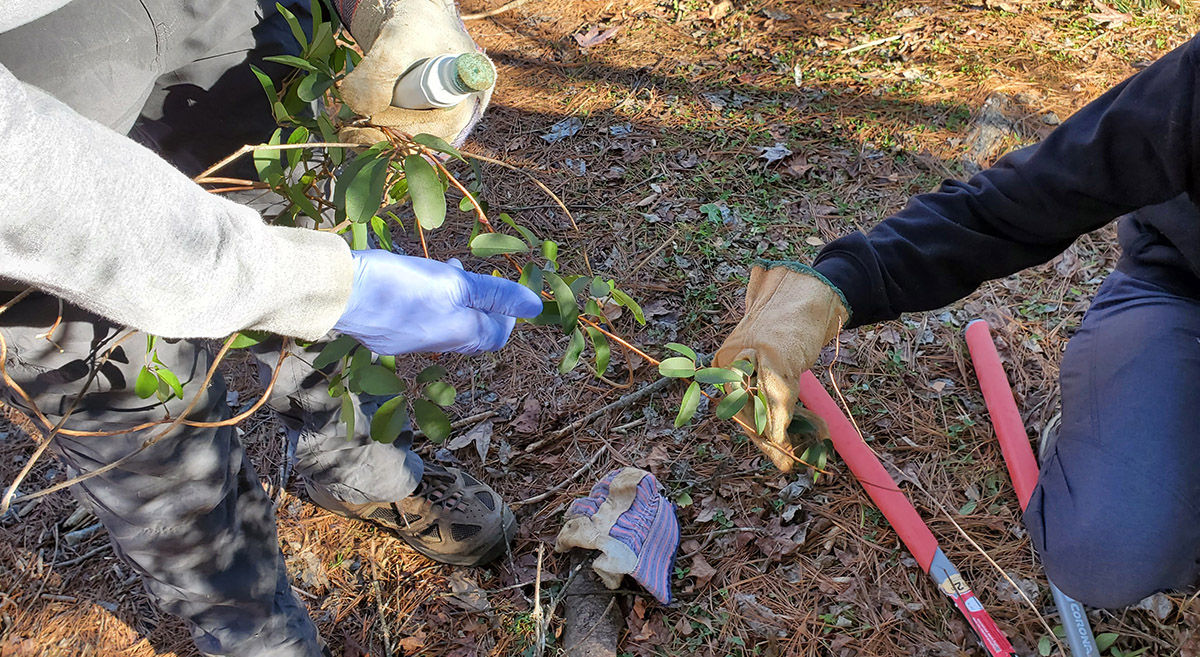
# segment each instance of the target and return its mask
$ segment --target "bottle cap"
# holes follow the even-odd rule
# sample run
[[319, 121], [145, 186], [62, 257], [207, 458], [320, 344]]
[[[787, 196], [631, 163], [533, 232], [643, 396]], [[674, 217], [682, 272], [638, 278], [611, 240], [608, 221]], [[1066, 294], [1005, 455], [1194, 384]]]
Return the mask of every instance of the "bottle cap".
[[456, 81], [461, 83], [467, 93], [483, 91], [492, 87], [495, 83], [496, 76], [494, 67], [487, 57], [479, 53], [465, 53], [455, 58], [455, 75]]

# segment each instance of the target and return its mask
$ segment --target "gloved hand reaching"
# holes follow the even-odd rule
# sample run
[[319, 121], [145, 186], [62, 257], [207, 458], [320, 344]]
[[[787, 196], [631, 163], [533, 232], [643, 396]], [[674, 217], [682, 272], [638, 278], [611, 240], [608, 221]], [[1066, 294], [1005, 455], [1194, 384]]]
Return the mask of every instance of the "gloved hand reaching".
[[383, 250], [352, 251], [355, 270], [348, 307], [333, 328], [354, 338], [376, 353], [390, 355], [417, 352], [452, 352], [471, 354], [500, 349], [506, 342], [518, 317], [534, 317], [542, 311], [542, 302], [534, 292], [520, 284], [500, 278], [465, 272], [457, 259], [444, 263], [424, 258], [402, 256]]
[[[341, 97], [355, 113], [369, 119], [372, 124], [390, 127], [409, 134], [425, 133], [435, 135], [456, 146], [461, 145], [486, 108], [491, 96], [491, 88], [476, 93], [453, 107], [442, 109], [411, 110], [391, 107], [396, 81], [418, 61], [444, 54], [475, 53], [479, 50], [460, 19], [453, 0], [360, 0], [342, 14], [366, 55], [360, 64], [346, 76], [340, 86]], [[383, 133], [374, 128], [346, 128], [342, 134], [343, 139], [372, 144], [385, 138]]]
[[[823, 346], [835, 337], [851, 315], [843, 293], [815, 270], [799, 263], [761, 261], [752, 268], [746, 295], [745, 316], [715, 355], [714, 366], [729, 367], [734, 361], [747, 360], [754, 364], [758, 388], [764, 392], [768, 405], [768, 416], [765, 434], [761, 436], [747, 431], [750, 438], [781, 471], [790, 472], [797, 463], [787, 431], [796, 406], [800, 376], [815, 363]], [[751, 406], [747, 405], [741, 416], [750, 426], [754, 425]]]

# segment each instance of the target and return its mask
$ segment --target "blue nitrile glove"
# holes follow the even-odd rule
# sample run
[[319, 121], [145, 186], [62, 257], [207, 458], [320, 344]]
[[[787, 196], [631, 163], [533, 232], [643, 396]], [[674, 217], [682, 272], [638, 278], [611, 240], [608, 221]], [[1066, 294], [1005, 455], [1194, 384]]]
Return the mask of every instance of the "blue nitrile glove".
[[465, 272], [457, 259], [444, 263], [424, 258], [403, 256], [379, 249], [352, 251], [355, 269], [349, 303], [334, 329], [355, 338], [375, 353], [389, 355], [417, 352], [452, 352], [471, 354], [500, 349], [506, 342], [518, 317], [534, 317], [542, 311], [542, 303], [536, 294], [524, 286], [501, 278]]

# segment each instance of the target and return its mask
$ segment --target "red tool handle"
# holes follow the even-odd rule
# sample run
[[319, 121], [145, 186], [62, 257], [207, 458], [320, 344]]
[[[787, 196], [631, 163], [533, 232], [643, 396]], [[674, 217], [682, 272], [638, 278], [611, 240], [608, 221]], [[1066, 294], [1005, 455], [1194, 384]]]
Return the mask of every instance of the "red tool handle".
[[1016, 657], [1012, 646], [954, 566], [940, 549], [935, 538], [917, 512], [855, 428], [813, 374], [805, 371], [800, 380], [799, 397], [807, 408], [825, 420], [836, 450], [925, 572], [931, 576], [943, 594], [947, 595], [959, 609], [979, 638], [982, 645], [992, 657]]
[[985, 320], [975, 320], [967, 326], [966, 339], [985, 400], [1021, 509], [1026, 508], [1038, 479], [1039, 469], [1005, 372]]
[[812, 372], [805, 372], [800, 381], [799, 396], [806, 407], [824, 419], [828, 426], [834, 447], [875, 504], [888, 520], [924, 571], [928, 572], [938, 547], [937, 541], [910, 502], [851, 423]]

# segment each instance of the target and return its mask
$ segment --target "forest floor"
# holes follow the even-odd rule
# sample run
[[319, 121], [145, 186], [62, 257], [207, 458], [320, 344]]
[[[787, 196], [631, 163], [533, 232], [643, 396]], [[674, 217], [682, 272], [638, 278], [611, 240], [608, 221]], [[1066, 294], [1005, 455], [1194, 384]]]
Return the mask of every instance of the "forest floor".
[[[1103, 4], [1071, 0], [865, 1], [539, 0], [467, 24], [498, 65], [501, 80], [489, 112], [467, 149], [532, 171], [571, 207], [579, 231], [540, 190], [513, 171], [487, 165], [488, 203], [562, 245], [564, 267], [612, 276], [642, 303], [648, 322], [616, 321], [623, 336], [639, 346], [681, 342], [711, 354], [740, 318], [749, 263], [754, 257], [811, 259], [823, 244], [850, 231], [869, 228], [945, 178], [962, 178], [1012, 147], [1037, 141], [1087, 102], [1191, 37], [1198, 25], [1195, 14], [1152, 3]], [[682, 390], [675, 387], [615, 410], [530, 452], [528, 445], [657, 378], [655, 367], [616, 348], [605, 382], [586, 372], [556, 373], [567, 338], [545, 327], [521, 326], [503, 352], [473, 358], [441, 357], [464, 401], [455, 410], [462, 432], [489, 421], [490, 448], [482, 460], [473, 443], [456, 450], [422, 443], [426, 457], [464, 465], [498, 488], [516, 506], [521, 528], [509, 556], [490, 568], [435, 566], [380, 530], [329, 515], [308, 502], [294, 477], [279, 491], [285, 444], [276, 421], [264, 411], [239, 427], [264, 484], [277, 498], [280, 539], [294, 583], [336, 655], [536, 655], [540, 632], [533, 613], [534, 579], [542, 577], [543, 602], [559, 599], [567, 560], [551, 550], [566, 506], [609, 470], [630, 464], [655, 472], [677, 505], [684, 540], [673, 578], [676, 601], [669, 608], [633, 591], [622, 595], [623, 655], [982, 655], [965, 623], [909, 557], [898, 538], [836, 456], [815, 483], [806, 475], [781, 475], [730, 425], [703, 411], [681, 430], [671, 424]], [[830, 370], [868, 442], [889, 464], [924, 487], [903, 486], [945, 549], [1023, 656], [1056, 649], [1045, 627], [1060, 624], [1025, 531], [965, 348], [962, 329], [974, 317], [990, 320], [1030, 434], [1038, 435], [1057, 413], [1057, 369], [1065, 346], [1118, 253], [1111, 225], [1081, 238], [1055, 261], [991, 283], [952, 307], [842, 333]], [[159, 613], [116, 557], [92, 518], [67, 527], [76, 501], [59, 493], [0, 525], [0, 655], [196, 655], [182, 621]], [[1116, 635], [1108, 655], [1200, 655], [1200, 612], [1188, 597], [1159, 595], [1137, 608], [1091, 614], [1096, 632]], [[32, 451], [14, 424], [0, 430], [1, 469], [7, 481]], [[260, 390], [249, 363], [235, 360], [227, 376], [244, 402]], [[455, 238], [432, 239], [434, 257], [461, 257], [470, 269], [487, 271]], [[561, 603], [543, 634], [549, 656], [561, 650]], [[30, 482], [43, 485], [63, 476], [49, 459], [35, 468]], [[485, 12], [501, 3], [463, 0], [463, 13]], [[1028, 592], [1036, 608], [1027, 605], [989, 559]], [[402, 367], [417, 370], [430, 359], [402, 359]], [[955, 522], [987, 553], [970, 546]]]

